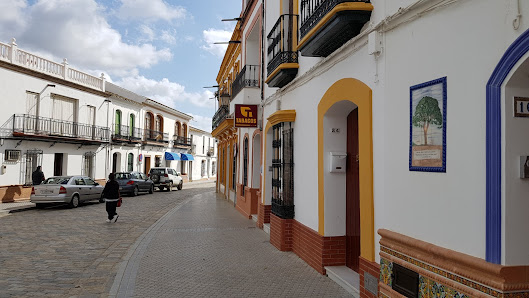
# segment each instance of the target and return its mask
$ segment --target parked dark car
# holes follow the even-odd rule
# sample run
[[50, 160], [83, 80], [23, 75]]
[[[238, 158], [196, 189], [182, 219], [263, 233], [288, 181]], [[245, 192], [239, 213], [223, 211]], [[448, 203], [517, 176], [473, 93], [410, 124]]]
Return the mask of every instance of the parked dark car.
[[120, 187], [120, 193], [135, 196], [142, 192], [147, 192], [152, 194], [154, 191], [154, 185], [153, 181], [148, 178], [145, 174], [138, 172], [119, 172], [115, 174], [115, 180], [119, 183]]

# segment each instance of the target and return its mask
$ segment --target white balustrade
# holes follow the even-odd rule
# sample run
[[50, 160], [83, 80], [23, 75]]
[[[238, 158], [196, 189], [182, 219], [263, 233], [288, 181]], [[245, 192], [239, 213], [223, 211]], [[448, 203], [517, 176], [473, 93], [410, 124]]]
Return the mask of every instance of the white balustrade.
[[97, 77], [88, 74], [71, 68], [69, 68], [68, 71], [67, 76], [67, 80], [73, 81], [96, 89], [101, 89], [101, 79]]
[[104, 75], [100, 78], [69, 67], [65, 58], [63, 63], [57, 63], [22, 50], [17, 47], [14, 38], [12, 45], [6, 44], [0, 42], [0, 60], [5, 61], [39, 72], [63, 79], [101, 91], [105, 90], [104, 82], [105, 80]]
[[0, 60], [9, 61], [9, 55], [11, 48], [11, 46], [7, 44], [1, 43], [0, 41]]

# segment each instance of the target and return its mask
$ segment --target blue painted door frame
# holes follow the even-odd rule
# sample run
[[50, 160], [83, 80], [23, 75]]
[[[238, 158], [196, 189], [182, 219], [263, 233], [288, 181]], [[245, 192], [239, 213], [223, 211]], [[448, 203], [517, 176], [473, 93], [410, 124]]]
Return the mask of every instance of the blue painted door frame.
[[502, 156], [501, 148], [502, 144], [501, 135], [501, 130], [502, 92], [501, 87], [507, 77], [514, 67], [529, 50], [529, 29], [520, 35], [516, 40], [507, 50], [493, 72], [487, 84], [486, 97], [486, 207], [486, 261], [497, 264], [501, 264], [502, 226], [502, 210], [501, 193], [502, 189], [501, 178], [502, 166], [501, 162]]

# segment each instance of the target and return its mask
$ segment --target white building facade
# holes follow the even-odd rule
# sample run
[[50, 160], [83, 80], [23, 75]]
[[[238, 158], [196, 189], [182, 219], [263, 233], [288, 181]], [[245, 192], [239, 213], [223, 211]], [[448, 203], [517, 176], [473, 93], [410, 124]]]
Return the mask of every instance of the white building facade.
[[[525, 198], [529, 186], [525, 169], [529, 155], [523, 131], [527, 125], [528, 84], [529, 24], [523, 20], [529, 13], [529, 6], [524, 1], [465, 0], [333, 1], [301, 0], [275, 1], [263, 0], [263, 50], [266, 69], [263, 100], [260, 105], [262, 128], [262, 143], [258, 226], [270, 224], [270, 242], [279, 249], [294, 252], [321, 274], [332, 272], [334, 266], [347, 266], [350, 280], [359, 279], [348, 287], [363, 297], [382, 297], [443, 295], [469, 297], [512, 297], [529, 295], [529, 241], [523, 236], [529, 220], [525, 213], [529, 206]], [[404, 284], [396, 275], [413, 282]], [[225, 126], [224, 131], [233, 130], [233, 124]]]
[[22, 198], [28, 198], [31, 189], [23, 186], [32, 184], [31, 173], [41, 164], [45, 177], [61, 175], [86, 175], [97, 181], [105, 180], [106, 151], [110, 138], [110, 133], [106, 116], [109, 107], [106, 98], [104, 77], [98, 78], [69, 67], [68, 62], [56, 63], [21, 50], [14, 40], [9, 44], [0, 43], [0, 86], [4, 108], [0, 112], [2, 130], [0, 139], [2, 167], [0, 179], [2, 201], [10, 201]]
[[103, 75], [98, 78], [69, 67], [66, 59], [60, 64], [19, 49], [14, 40], [11, 44], [0, 43], [0, 82], [5, 108], [0, 111], [1, 126], [0, 139], [2, 165], [0, 173], [0, 196], [2, 203], [28, 199], [31, 193], [32, 173], [38, 166], [42, 166], [45, 177], [64, 175], [85, 175], [104, 184], [110, 172], [133, 171], [148, 173], [151, 167], [165, 166], [174, 168], [186, 178], [189, 170], [189, 160], [193, 160], [188, 124], [191, 116], [139, 95], [106, 81]]
[[217, 151], [216, 140], [207, 132], [194, 127], [190, 126], [190, 136], [192, 145], [191, 152], [195, 160], [189, 162], [188, 167], [189, 165], [189, 180], [195, 181], [200, 180], [208, 180], [216, 178], [217, 158]]

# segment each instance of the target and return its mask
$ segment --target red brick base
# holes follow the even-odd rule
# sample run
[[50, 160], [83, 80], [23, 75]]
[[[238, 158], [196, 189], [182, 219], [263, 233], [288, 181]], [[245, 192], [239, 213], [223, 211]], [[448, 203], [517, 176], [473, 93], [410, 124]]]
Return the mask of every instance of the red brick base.
[[259, 203], [258, 210], [258, 217], [257, 226], [262, 229], [265, 223], [270, 223], [271, 205], [265, 205], [261, 203]]
[[292, 219], [284, 220], [272, 214], [270, 216], [270, 243], [282, 251], [292, 251], [321, 274], [326, 274], [324, 266], [340, 266], [345, 265], [345, 244], [346, 246], [345, 236], [329, 237], [324, 237], [320, 235], [315, 231]]
[[292, 249], [293, 219], [283, 219], [271, 213], [270, 218], [270, 243], [281, 251], [291, 251]]
[[364, 273], [368, 273], [374, 277], [378, 280], [380, 275], [379, 270], [380, 270], [380, 266], [379, 264], [375, 262], [371, 262], [361, 257], [359, 259], [359, 265], [360, 285], [360, 297], [375, 298], [377, 297], [370, 292], [365, 289], [364, 284]]

